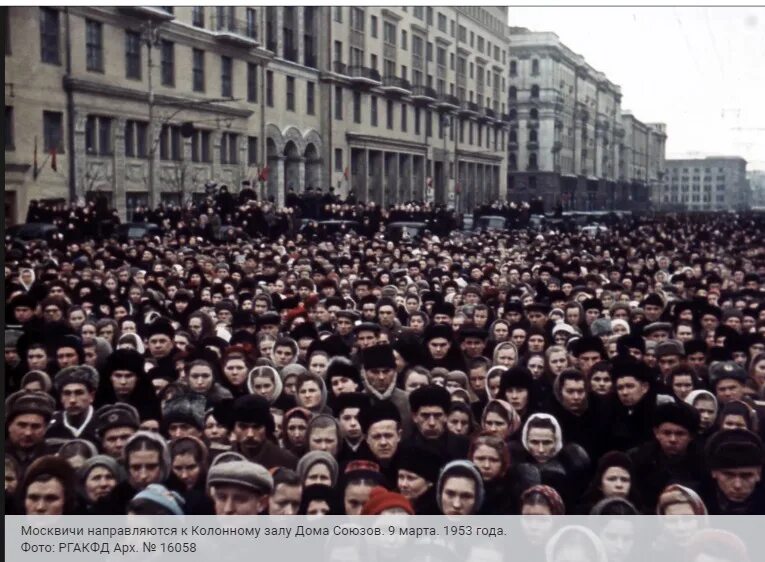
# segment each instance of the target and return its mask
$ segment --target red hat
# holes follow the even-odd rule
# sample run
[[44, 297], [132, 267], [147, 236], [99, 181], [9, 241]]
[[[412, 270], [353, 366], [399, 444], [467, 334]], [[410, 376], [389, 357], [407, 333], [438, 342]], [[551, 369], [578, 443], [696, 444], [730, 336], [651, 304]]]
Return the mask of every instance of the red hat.
[[361, 512], [362, 515], [380, 515], [385, 509], [398, 508], [402, 509], [411, 515], [414, 515], [414, 511], [409, 500], [402, 495], [397, 493], [388, 491], [387, 489], [381, 486], [376, 486], [371, 491], [368, 499]]

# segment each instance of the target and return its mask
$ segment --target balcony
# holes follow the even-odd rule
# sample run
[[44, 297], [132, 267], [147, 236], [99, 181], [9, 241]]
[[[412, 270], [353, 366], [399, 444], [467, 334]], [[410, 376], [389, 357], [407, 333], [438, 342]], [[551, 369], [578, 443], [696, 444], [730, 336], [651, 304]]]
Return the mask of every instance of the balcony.
[[437, 97], [438, 97], [436, 91], [431, 87], [423, 85], [414, 85], [412, 88], [412, 93], [411, 95], [414, 101], [420, 103], [430, 103], [436, 101]]
[[339, 74], [344, 76], [348, 76], [348, 69], [346, 64], [339, 61], [333, 61], [333, 65], [332, 68], [334, 73]]
[[259, 46], [256, 30], [254, 22], [248, 25], [248, 22], [234, 18], [224, 17], [219, 19], [217, 13], [213, 13], [211, 19], [211, 26], [210, 30], [218, 42], [238, 47], [255, 47]]
[[508, 142], [508, 149], [511, 150], [517, 150], [519, 146], [517, 140], [511, 140], [509, 141]]
[[460, 114], [467, 115], [473, 115], [477, 116], [480, 112], [480, 108], [477, 103], [468, 101], [463, 101], [459, 109]]
[[441, 110], [449, 111], [458, 109], [460, 106], [460, 100], [456, 96], [449, 94], [439, 94], [438, 98], [436, 102], [436, 106]]
[[149, 6], [127, 6], [118, 8], [120, 11], [132, 16], [145, 20], [150, 20], [156, 22], [165, 22], [175, 19], [175, 15], [167, 10], [166, 8]]
[[379, 71], [372, 68], [358, 65], [348, 66], [348, 75], [352, 82], [371, 86], [378, 85], [380, 84], [382, 80]]
[[505, 114], [502, 114], [501, 120], [506, 123], [511, 123], [515, 121], [515, 117], [508, 113], [503, 113]]
[[497, 112], [494, 110], [490, 108], [485, 108], [485, 113], [488, 119], [496, 121], [498, 120]]
[[387, 75], [383, 77], [381, 89], [387, 93], [397, 95], [407, 95], [411, 93], [412, 87], [409, 81], [394, 75]]

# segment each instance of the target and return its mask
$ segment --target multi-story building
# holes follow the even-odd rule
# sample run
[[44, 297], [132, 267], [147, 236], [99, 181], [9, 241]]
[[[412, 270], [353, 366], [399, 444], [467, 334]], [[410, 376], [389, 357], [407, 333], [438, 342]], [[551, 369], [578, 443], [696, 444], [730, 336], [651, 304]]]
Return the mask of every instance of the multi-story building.
[[666, 136], [664, 125], [646, 126], [629, 114], [622, 114], [621, 89], [561, 42], [556, 34], [548, 32], [532, 32], [524, 28], [509, 28], [509, 67], [510, 81], [508, 91], [510, 126], [508, 145], [508, 197], [514, 201], [540, 197], [548, 209], [559, 206], [569, 209], [613, 209], [642, 207], [648, 203], [650, 181], [658, 178], [658, 171], [662, 169]]
[[386, 204], [423, 197], [464, 208], [505, 195], [507, 120], [507, 8], [494, 7], [219, 7], [12, 7], [6, 13], [6, 217], [19, 217], [31, 199], [84, 200], [103, 193], [125, 216], [139, 205], [186, 201], [202, 193], [209, 182], [226, 184], [235, 191], [249, 182], [263, 196], [282, 202], [288, 189], [333, 188], [341, 195], [354, 191], [358, 199]]
[[765, 171], [757, 170], [753, 170], [748, 173], [748, 178], [750, 186], [751, 200], [751, 206], [761, 209], [765, 207]]
[[657, 209], [679, 211], [710, 211], [743, 210], [750, 207], [750, 191], [746, 171], [747, 161], [740, 157], [713, 156], [704, 158], [688, 159], [667, 159], [661, 186], [656, 192], [654, 204]]

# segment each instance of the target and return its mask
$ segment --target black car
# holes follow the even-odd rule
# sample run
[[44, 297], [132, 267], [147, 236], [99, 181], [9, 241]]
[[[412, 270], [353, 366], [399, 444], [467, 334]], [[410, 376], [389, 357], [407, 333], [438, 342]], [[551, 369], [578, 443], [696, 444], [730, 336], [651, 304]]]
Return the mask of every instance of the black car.
[[499, 230], [507, 230], [507, 220], [504, 216], [496, 215], [485, 215], [478, 217], [473, 229], [480, 231]]
[[28, 242], [38, 240], [43, 240], [48, 242], [52, 242], [62, 239], [61, 231], [56, 225], [48, 223], [27, 223], [12, 226], [6, 229], [6, 240], [17, 242]]
[[422, 235], [427, 228], [427, 224], [423, 222], [394, 222], [387, 225], [385, 233], [386, 240], [390, 240], [395, 242], [403, 240], [412, 240], [417, 238]]
[[145, 237], [153, 237], [157, 236], [162, 237], [163, 233], [162, 229], [157, 225], [153, 223], [124, 223], [117, 226], [116, 234], [119, 241], [125, 242], [141, 240]]

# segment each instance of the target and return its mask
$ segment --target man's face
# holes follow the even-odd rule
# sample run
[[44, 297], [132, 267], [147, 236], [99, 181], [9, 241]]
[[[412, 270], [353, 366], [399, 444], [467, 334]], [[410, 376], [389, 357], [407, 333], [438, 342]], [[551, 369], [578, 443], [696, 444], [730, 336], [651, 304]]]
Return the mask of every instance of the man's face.
[[47, 354], [43, 348], [39, 348], [35, 347], [28, 350], [27, 355], [27, 359], [30, 370], [45, 370], [47, 366], [48, 359]]
[[445, 358], [449, 350], [449, 341], [445, 338], [433, 338], [427, 343], [430, 354], [435, 360], [439, 360]]
[[236, 422], [233, 429], [233, 433], [236, 441], [243, 449], [254, 449], [260, 447], [265, 441], [267, 437], [267, 434], [265, 426], [242, 422]]
[[31, 307], [25, 306], [17, 306], [14, 310], [14, 315], [17, 322], [21, 324], [24, 324], [28, 322], [32, 319], [34, 315], [34, 311]]
[[367, 436], [367, 443], [371, 451], [378, 460], [388, 460], [392, 458], [396, 452], [401, 438], [401, 432], [396, 421], [392, 420], [385, 420], [372, 424], [369, 428]]
[[617, 395], [620, 401], [625, 407], [630, 408], [634, 407], [643, 397], [648, 391], [649, 387], [648, 383], [639, 381], [632, 376], [619, 378], [616, 384]]
[[123, 454], [124, 447], [128, 440], [136, 431], [133, 427], [114, 427], [105, 431], [102, 441], [102, 446], [105, 454], [117, 459], [121, 459]]
[[64, 488], [60, 481], [54, 477], [46, 481], [38, 481], [33, 483], [28, 487], [24, 501], [26, 513], [30, 515], [62, 515], [64, 510], [65, 498], [65, 493]]
[[531, 326], [536, 328], [543, 329], [546, 319], [545, 315], [543, 313], [536, 311], [530, 311], [527, 316]]
[[744, 393], [744, 385], [736, 379], [722, 379], [717, 384], [716, 389], [716, 395], [719, 403], [723, 405], [734, 400], [741, 400]]
[[337, 430], [333, 427], [329, 427], [325, 428], [317, 428], [312, 430], [309, 441], [309, 450], [312, 451], [318, 450], [327, 452], [334, 456], [337, 452], [339, 443], [338, 444]]
[[672, 370], [680, 364], [680, 356], [676, 355], [665, 355], [658, 359], [659, 370], [660, 369], [662, 377], [666, 378]]
[[378, 311], [379, 321], [382, 326], [392, 326], [395, 322], [395, 311], [393, 307], [389, 305], [382, 305]]
[[70, 347], [60, 347], [56, 352], [56, 358], [60, 369], [67, 367], [73, 366], [77, 366], [79, 363], [79, 357], [76, 350]]
[[375, 345], [378, 343], [378, 339], [376, 335], [373, 331], [363, 330], [359, 331], [356, 337], [356, 344], [359, 349], [366, 349]]
[[31, 413], [17, 415], [8, 427], [8, 436], [9, 440], [12, 445], [21, 449], [30, 449], [43, 442], [46, 428], [45, 420], [42, 415]]
[[476, 483], [472, 478], [454, 476], [446, 479], [441, 492], [441, 498], [442, 510], [444, 515], [468, 515], [473, 513], [476, 500]]
[[654, 429], [654, 435], [664, 454], [670, 457], [674, 457], [685, 454], [688, 446], [691, 440], [691, 436], [687, 429], [679, 425], [673, 423], [665, 422]]
[[686, 359], [689, 366], [695, 369], [699, 368], [704, 366], [706, 362], [706, 358], [704, 352], [696, 352], [688, 355]]
[[94, 392], [89, 391], [85, 385], [80, 383], [72, 383], [64, 386], [61, 392], [61, 402], [68, 416], [75, 416], [84, 414], [92, 404], [95, 396]]
[[676, 330], [676, 338], [680, 341], [684, 343], [693, 339], [694, 338], [692, 327], [687, 325], [679, 325]]
[[153, 358], [161, 358], [166, 356], [173, 350], [173, 342], [171, 338], [165, 334], [156, 334], [149, 337], [148, 344], [149, 350]]
[[658, 321], [663, 311], [662, 307], [655, 305], [648, 304], [644, 306], [644, 311], [647, 322], [653, 322]]
[[257, 515], [263, 512], [267, 508], [269, 496], [265, 494], [259, 494], [252, 490], [233, 485], [218, 485], [210, 487], [210, 495], [213, 501], [216, 515]]
[[341, 317], [336, 319], [336, 330], [338, 334], [342, 336], [346, 336], [350, 334], [353, 328], [353, 324], [350, 319], [345, 317]]
[[485, 348], [485, 341], [479, 338], [467, 337], [463, 342], [461, 347], [467, 357], [473, 358], [482, 355]]
[[273, 494], [268, 498], [268, 515], [297, 515], [301, 499], [302, 490], [301, 486], [292, 486], [285, 484], [280, 484], [276, 486]]
[[586, 408], [586, 386], [584, 380], [566, 380], [561, 389], [562, 404], [564, 408], [576, 415], [583, 413]]
[[343, 436], [353, 442], [355, 442], [362, 437], [362, 430], [358, 418], [360, 410], [359, 408], [346, 408], [340, 412], [338, 419]]
[[364, 304], [362, 307], [362, 318], [366, 321], [376, 321], [376, 308], [374, 304]]
[[195, 365], [190, 370], [188, 376], [188, 383], [191, 390], [198, 393], [206, 393], [211, 387], [213, 383], [213, 374], [211, 368], [205, 365]]
[[752, 494], [761, 477], [762, 467], [745, 467], [741, 468], [735, 468], [715, 470], [711, 470], [712, 478], [716, 481], [718, 488], [723, 495], [731, 501], [738, 503], [746, 501]]
[[365, 371], [365, 375], [370, 386], [376, 391], [380, 393], [384, 393], [389, 389], [395, 378], [397, 372], [392, 368], [373, 368]]
[[130, 484], [137, 490], [142, 490], [150, 484], [159, 482], [161, 475], [161, 468], [159, 452], [154, 450], [137, 450], [130, 453], [127, 461]]
[[172, 440], [190, 436], [198, 438], [202, 438], [202, 432], [196, 427], [190, 424], [183, 422], [174, 422], [169, 424], [168, 429], [167, 429], [169, 438]]
[[422, 406], [413, 416], [414, 421], [421, 434], [427, 439], [437, 439], [444, 433], [446, 425], [446, 420], [447, 416], [442, 407], [438, 406]]
[[365, 484], [350, 484], [345, 488], [344, 499], [344, 504], [346, 515], [360, 515], [363, 507], [368, 501], [372, 486]]
[[601, 354], [596, 351], [585, 351], [578, 356], [578, 365], [580, 369], [583, 373], [588, 374], [593, 366], [598, 362], [602, 360]]

